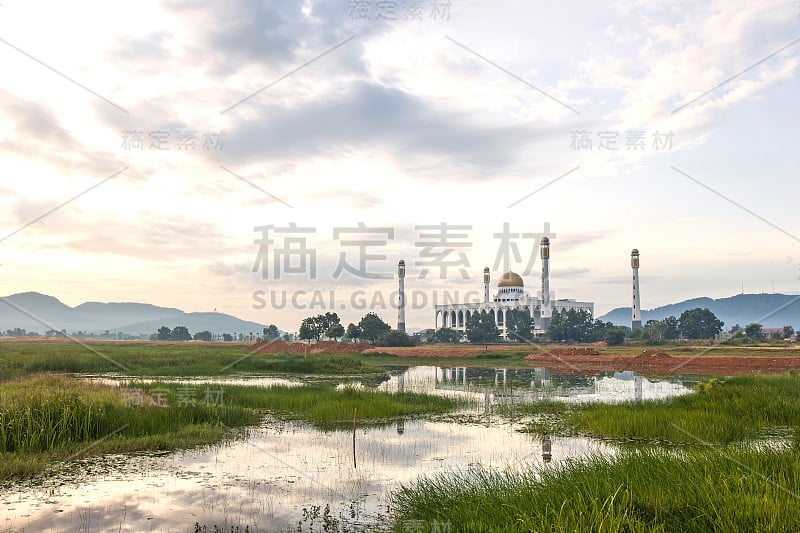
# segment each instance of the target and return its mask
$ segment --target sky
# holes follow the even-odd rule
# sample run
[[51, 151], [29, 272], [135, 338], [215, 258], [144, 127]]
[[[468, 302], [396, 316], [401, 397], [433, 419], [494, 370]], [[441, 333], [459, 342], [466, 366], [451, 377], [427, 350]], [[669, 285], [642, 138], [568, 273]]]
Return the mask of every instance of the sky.
[[694, 297], [773, 292], [797, 294], [800, 283], [800, 227], [798, 215], [800, 5], [790, 1], [649, 2], [411, 1], [50, 2], [46, 4], [5, 0], [0, 5], [0, 295], [31, 291], [53, 295], [72, 307], [86, 301], [144, 302], [192, 311], [218, 311], [296, 332], [303, 317], [335, 310], [347, 324], [372, 310], [394, 324], [397, 261], [406, 260], [407, 327], [433, 327], [433, 304], [481, 298], [483, 267], [491, 267], [492, 285], [506, 269], [520, 273], [532, 294], [540, 287], [540, 259], [530, 259], [542, 234], [551, 237], [551, 288], [555, 297], [594, 302], [596, 315], [630, 304], [630, 249], [641, 250], [641, 304], [644, 310]]

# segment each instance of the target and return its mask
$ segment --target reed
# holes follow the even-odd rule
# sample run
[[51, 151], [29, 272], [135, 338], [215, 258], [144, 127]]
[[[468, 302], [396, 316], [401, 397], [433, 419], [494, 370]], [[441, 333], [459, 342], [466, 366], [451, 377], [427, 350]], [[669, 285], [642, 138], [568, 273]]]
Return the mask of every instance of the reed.
[[594, 404], [575, 406], [564, 415], [564, 424], [583, 434], [623, 440], [638, 440], [693, 444], [711, 443], [722, 444], [738, 442], [776, 432], [781, 433], [800, 425], [800, 377], [792, 374], [743, 376], [727, 379], [714, 379], [699, 383], [695, 393], [663, 401], [649, 401], [618, 404]]
[[681, 453], [660, 449], [627, 451], [615, 458], [597, 455], [539, 469], [503, 471], [479, 468], [426, 477], [402, 487], [391, 496], [396, 522], [394, 531], [405, 531], [411, 522], [423, 532], [448, 526], [450, 531], [471, 532], [588, 532], [715, 531], [738, 532], [762, 531], [771, 532], [800, 530], [800, 507], [796, 504], [800, 489], [800, 456], [795, 449], [764, 449], [730, 448], [719, 450], [704, 449]]

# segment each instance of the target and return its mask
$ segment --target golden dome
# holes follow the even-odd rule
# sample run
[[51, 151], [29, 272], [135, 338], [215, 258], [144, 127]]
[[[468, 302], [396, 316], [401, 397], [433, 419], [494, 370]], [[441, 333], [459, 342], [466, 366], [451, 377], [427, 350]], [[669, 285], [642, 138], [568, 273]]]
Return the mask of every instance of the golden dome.
[[523, 281], [521, 277], [517, 274], [509, 271], [503, 274], [498, 281], [498, 287], [523, 287]]
[[634, 249], [636, 248], [632, 249], [631, 254], [634, 255], [638, 255], [639, 253], [638, 249]]

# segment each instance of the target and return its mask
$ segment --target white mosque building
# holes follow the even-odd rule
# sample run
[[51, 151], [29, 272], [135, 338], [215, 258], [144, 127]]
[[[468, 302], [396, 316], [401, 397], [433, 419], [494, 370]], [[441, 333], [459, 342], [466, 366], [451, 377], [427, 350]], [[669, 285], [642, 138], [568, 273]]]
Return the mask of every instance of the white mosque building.
[[533, 319], [535, 336], [543, 335], [548, 326], [553, 313], [571, 309], [587, 311], [594, 316], [594, 303], [577, 301], [573, 299], [561, 299], [551, 301], [549, 286], [549, 238], [543, 237], [540, 243], [542, 267], [541, 289], [536, 297], [525, 291], [523, 279], [517, 274], [509, 271], [503, 274], [498, 281], [494, 297], [490, 301], [490, 272], [488, 266], [484, 270], [484, 297], [482, 302], [435, 305], [435, 330], [446, 327], [465, 333], [467, 324], [474, 313], [486, 312], [493, 316], [503, 338], [507, 338], [506, 319], [509, 312], [517, 308], [529, 312]]

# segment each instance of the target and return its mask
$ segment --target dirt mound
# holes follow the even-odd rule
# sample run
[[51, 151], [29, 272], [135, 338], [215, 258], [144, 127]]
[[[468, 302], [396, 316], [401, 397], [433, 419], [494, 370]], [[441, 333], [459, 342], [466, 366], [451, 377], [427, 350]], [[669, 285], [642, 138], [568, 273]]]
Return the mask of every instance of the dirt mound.
[[646, 349], [636, 356], [635, 355], [635, 360], [640, 361], [667, 360], [672, 359], [672, 357], [664, 351], [656, 349]]
[[332, 341], [320, 341], [310, 346], [312, 353], [322, 353], [322, 352], [334, 354], [355, 353], [360, 353], [365, 350], [373, 348], [373, 346], [367, 343], [358, 342], [352, 343]]
[[310, 344], [299, 342], [287, 342], [280, 340], [274, 340], [272, 341], [264, 341], [257, 343], [250, 347], [250, 351], [268, 354], [280, 354], [284, 353], [300, 355], [315, 353], [329, 353], [334, 354], [355, 353], [359, 353], [373, 347], [369, 344], [359, 342], [355, 343], [351, 343], [331, 341], [321, 341], [314, 344]]
[[549, 351], [547, 355], [550, 355], [555, 357], [584, 356], [593, 356], [600, 355], [600, 352], [593, 348], [585, 347], [568, 347], [564, 348], [554, 348]]

